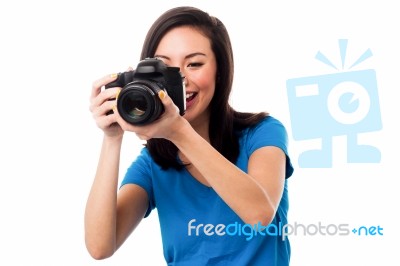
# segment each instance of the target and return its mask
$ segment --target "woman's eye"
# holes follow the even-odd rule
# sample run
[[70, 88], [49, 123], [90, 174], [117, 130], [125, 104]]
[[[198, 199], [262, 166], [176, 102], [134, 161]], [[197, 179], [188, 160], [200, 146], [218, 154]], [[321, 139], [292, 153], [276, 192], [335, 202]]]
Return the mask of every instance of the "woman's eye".
[[197, 63], [191, 63], [187, 66], [190, 67], [199, 67], [203, 65], [204, 64], [200, 63], [196, 62]]

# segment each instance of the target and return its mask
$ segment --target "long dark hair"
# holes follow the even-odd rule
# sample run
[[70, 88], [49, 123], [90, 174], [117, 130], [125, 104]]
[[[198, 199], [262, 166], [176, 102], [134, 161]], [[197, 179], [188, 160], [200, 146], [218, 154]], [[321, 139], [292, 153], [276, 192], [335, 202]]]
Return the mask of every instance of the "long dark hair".
[[[230, 161], [235, 163], [239, 154], [239, 148], [238, 135], [242, 129], [255, 125], [267, 115], [266, 113], [244, 113], [235, 111], [229, 104], [229, 97], [231, 92], [234, 72], [234, 64], [232, 48], [228, 32], [222, 22], [218, 19], [199, 9], [192, 7], [179, 7], [168, 10], [164, 13], [154, 22], [146, 36], [143, 46], [141, 55], [141, 59], [154, 56], [158, 45], [165, 34], [173, 28], [181, 26], [190, 26], [198, 30], [207, 36], [211, 43], [211, 47], [215, 55], [217, 63], [217, 75], [216, 86], [213, 98], [210, 104], [210, 117], [209, 134], [211, 145]], [[178, 149], [173, 143], [165, 139], [151, 139], [147, 141], [146, 145], [151, 155], [155, 162], [165, 169], [172, 167], [180, 170], [183, 166], [178, 159]]]

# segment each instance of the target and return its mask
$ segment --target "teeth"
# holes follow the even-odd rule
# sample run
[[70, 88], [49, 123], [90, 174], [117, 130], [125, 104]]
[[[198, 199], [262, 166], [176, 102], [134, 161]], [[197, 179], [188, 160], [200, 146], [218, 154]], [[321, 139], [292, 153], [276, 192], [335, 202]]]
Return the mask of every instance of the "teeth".
[[188, 93], [190, 94], [186, 94], [186, 99], [187, 99], [193, 96], [195, 94], [193, 93]]

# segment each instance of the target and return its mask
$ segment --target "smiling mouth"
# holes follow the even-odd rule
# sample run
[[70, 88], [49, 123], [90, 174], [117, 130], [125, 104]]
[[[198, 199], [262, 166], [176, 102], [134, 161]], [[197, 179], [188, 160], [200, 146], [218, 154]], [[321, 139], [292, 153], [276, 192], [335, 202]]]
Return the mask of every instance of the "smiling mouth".
[[193, 92], [191, 93], [187, 93], [186, 96], [186, 102], [189, 102], [193, 100], [197, 95], [197, 93]]

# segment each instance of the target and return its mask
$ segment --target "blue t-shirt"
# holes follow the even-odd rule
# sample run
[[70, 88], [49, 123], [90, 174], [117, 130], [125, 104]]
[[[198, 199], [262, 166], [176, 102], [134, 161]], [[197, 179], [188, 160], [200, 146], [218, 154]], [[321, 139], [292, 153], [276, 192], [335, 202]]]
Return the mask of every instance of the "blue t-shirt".
[[145, 189], [149, 198], [149, 206], [146, 216], [150, 214], [152, 209], [157, 208], [161, 228], [164, 256], [168, 265], [181, 266], [225, 265], [252, 266], [282, 266], [289, 265], [290, 253], [290, 245], [288, 239], [283, 239], [279, 232], [280, 228], [287, 223], [288, 200], [287, 179], [294, 172], [287, 151], [287, 134], [283, 125], [276, 119], [269, 116], [253, 127], [243, 130], [239, 138], [240, 152], [236, 165], [242, 170], [246, 172], [250, 155], [259, 148], [266, 146], [276, 146], [282, 149], [286, 155], [286, 179], [282, 198], [275, 216], [270, 226], [259, 231], [252, 229], [253, 225], [245, 224], [217, 194], [212, 188], [206, 186], [199, 182], [185, 169], [179, 170], [172, 169], [164, 170], [154, 162], [147, 149], [143, 148], [141, 153], [128, 169], [121, 186], [127, 184], [136, 184]]

